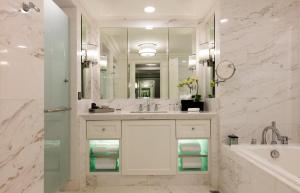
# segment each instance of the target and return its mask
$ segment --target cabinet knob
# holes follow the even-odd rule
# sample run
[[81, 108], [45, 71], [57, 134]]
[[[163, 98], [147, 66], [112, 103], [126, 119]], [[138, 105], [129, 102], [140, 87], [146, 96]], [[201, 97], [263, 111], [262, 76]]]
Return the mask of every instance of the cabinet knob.
[[104, 128], [102, 128], [103, 133], [106, 129]]
[[195, 129], [193, 126], [192, 128], [193, 132]]

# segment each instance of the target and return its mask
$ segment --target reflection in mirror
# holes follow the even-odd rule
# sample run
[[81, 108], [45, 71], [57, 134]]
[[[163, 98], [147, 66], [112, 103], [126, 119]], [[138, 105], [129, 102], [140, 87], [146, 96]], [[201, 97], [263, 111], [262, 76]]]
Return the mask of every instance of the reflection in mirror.
[[135, 75], [136, 79], [136, 86], [135, 84], [136, 92], [136, 98], [150, 97], [151, 98], [160, 98], [160, 64], [136, 64], [136, 68], [135, 66], [136, 71]]
[[209, 20], [206, 25], [207, 31], [207, 44], [201, 45], [207, 47], [203, 50], [207, 50], [207, 61], [206, 80], [206, 84], [207, 82], [206, 89], [207, 97], [210, 98], [214, 98], [215, 96], [215, 16], [213, 15]]
[[196, 74], [197, 67], [196, 46], [196, 32], [195, 28], [169, 28], [169, 57], [170, 63], [169, 67], [170, 81], [170, 88], [169, 86], [170, 94], [170, 99], [178, 99], [182, 95], [189, 94], [191, 92], [188, 87], [177, 88], [178, 83]]
[[128, 75], [128, 98], [140, 98], [145, 97], [156, 98], [169, 99], [169, 92], [168, 90], [169, 86], [168, 75], [169, 77], [168, 66], [169, 62], [168, 57], [168, 28], [158, 28], [150, 30], [139, 28], [128, 28], [128, 68], [129, 66]]
[[100, 54], [101, 54], [100, 59], [101, 72], [100, 73], [100, 95], [101, 99], [127, 98], [127, 37], [127, 28], [101, 28], [100, 31], [100, 39], [101, 43]]
[[[150, 30], [139, 28], [100, 28], [100, 35], [101, 47], [100, 52], [101, 56], [100, 61], [101, 68], [100, 79], [101, 86], [100, 90], [101, 99], [133, 98], [141, 98], [145, 97], [178, 100], [181, 95], [195, 95], [198, 88], [191, 89], [187, 87], [178, 87], [179, 83], [191, 77], [197, 77], [201, 80], [200, 73], [205, 63], [209, 66], [208, 75], [209, 80], [214, 80], [214, 58], [209, 55], [209, 51], [213, 52], [214, 46], [209, 49], [207, 48], [197, 55], [196, 34], [196, 28], [188, 27], [183, 28], [157, 28]], [[209, 42], [214, 42], [214, 34], [213, 39]], [[203, 30], [206, 30], [207, 25]], [[199, 64], [199, 57], [201, 59]]]
[[90, 62], [88, 59], [89, 40], [88, 39], [91, 27], [90, 26], [85, 17], [81, 16], [81, 98], [90, 99], [91, 97], [91, 73]]

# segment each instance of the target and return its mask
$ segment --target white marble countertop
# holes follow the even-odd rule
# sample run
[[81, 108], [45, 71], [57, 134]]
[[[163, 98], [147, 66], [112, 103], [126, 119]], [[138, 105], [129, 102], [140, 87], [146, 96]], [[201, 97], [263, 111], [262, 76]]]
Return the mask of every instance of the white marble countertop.
[[121, 111], [123, 112], [102, 113], [85, 113], [79, 114], [79, 116], [86, 120], [163, 120], [182, 119], [186, 120], [201, 119], [210, 119], [216, 116], [218, 114], [214, 112], [182, 112], [178, 111], [178, 112], [157, 113], [133, 113], [127, 112]]

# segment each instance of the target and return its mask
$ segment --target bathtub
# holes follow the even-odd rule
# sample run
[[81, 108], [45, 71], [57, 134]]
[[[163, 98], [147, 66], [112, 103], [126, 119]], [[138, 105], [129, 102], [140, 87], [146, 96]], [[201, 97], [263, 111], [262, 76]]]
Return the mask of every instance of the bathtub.
[[[241, 176], [247, 179], [247, 183], [244, 183], [243, 180], [239, 179], [240, 183], [249, 184], [245, 185], [244, 190], [237, 190], [244, 187], [233, 190], [229, 191], [242, 193], [247, 192], [255, 192], [286, 193], [300, 193], [300, 145], [233, 145], [231, 146], [224, 146], [225, 150], [221, 153], [230, 160], [225, 167], [237, 167], [240, 171], [235, 173], [234, 175]], [[271, 157], [271, 151], [276, 149], [279, 153], [279, 157], [275, 159]], [[239, 174], [239, 172], [243, 172], [245, 174]], [[262, 191], [264, 185], [266, 189]], [[235, 186], [239, 186], [238, 182]], [[231, 183], [228, 180], [227, 183]], [[259, 189], [261, 185], [262, 189]]]

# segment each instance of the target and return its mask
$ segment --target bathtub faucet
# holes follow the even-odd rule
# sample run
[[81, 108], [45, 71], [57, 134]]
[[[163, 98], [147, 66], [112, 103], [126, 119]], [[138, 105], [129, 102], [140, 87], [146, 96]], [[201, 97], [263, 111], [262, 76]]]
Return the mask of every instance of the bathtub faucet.
[[[277, 144], [277, 141], [278, 140], [282, 141], [282, 136], [280, 134], [279, 129], [276, 128], [276, 122], [274, 121], [272, 121], [272, 125], [271, 126], [267, 126], [263, 131], [262, 136], [262, 140], [261, 144], [267, 144], [266, 136], [268, 131], [271, 130], [272, 130], [272, 139], [271, 144]], [[275, 139], [277, 138], [277, 140]]]

